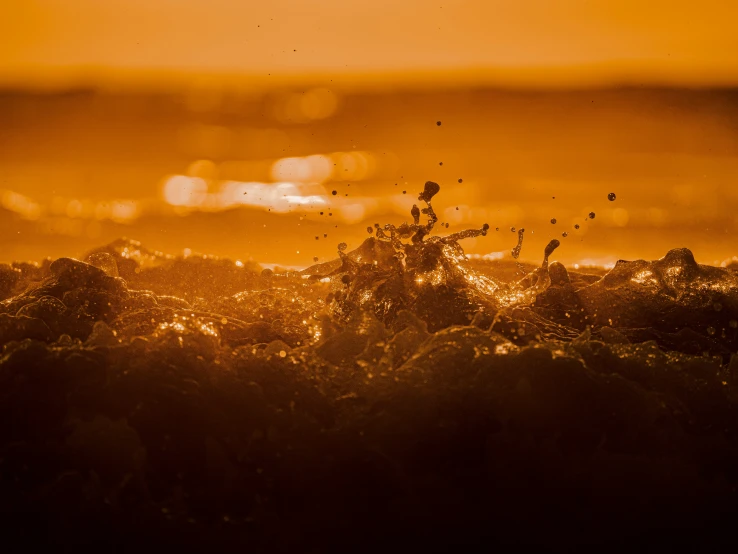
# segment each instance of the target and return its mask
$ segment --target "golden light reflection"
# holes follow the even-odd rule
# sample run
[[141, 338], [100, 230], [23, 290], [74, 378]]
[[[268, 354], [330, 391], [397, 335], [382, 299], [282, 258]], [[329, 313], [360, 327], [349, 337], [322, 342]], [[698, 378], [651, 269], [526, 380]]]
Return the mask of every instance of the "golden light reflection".
[[117, 200], [112, 202], [110, 218], [113, 221], [117, 223], [127, 223], [133, 221], [138, 217], [140, 209], [137, 202], [132, 200]]
[[[100, 202], [96, 204], [88, 199], [66, 199], [59, 197], [54, 197], [49, 204], [45, 206], [22, 194], [13, 191], [5, 190], [0, 192], [2, 208], [19, 215], [24, 219], [33, 221], [41, 220], [53, 234], [53, 228], [58, 228], [60, 233], [78, 237], [83, 232], [79, 224], [64, 219], [87, 219], [108, 220], [124, 224], [130, 223], [136, 219], [140, 213], [139, 203], [133, 200], [116, 200]], [[88, 234], [97, 235], [96, 227], [88, 227]]]
[[627, 210], [623, 208], [616, 208], [612, 213], [612, 217], [614, 224], [618, 227], [623, 227], [627, 225], [629, 220], [629, 214]]
[[322, 155], [313, 155], [306, 157], [299, 157], [283, 158], [274, 162], [271, 169], [271, 176], [275, 181], [294, 180], [304, 182], [325, 182], [330, 178], [333, 172], [333, 165], [329, 157]]
[[29, 220], [34, 220], [38, 219], [41, 213], [41, 207], [36, 203], [25, 195], [9, 190], [2, 190], [0, 193], [2, 207], [9, 211], [17, 213], [22, 217]]
[[200, 205], [204, 202], [208, 189], [206, 182], [202, 179], [198, 177], [190, 177], [183, 175], [175, 175], [167, 178], [163, 186], [163, 194], [166, 201], [173, 206], [180, 206], [195, 207]]
[[338, 104], [338, 98], [336, 94], [327, 88], [314, 88], [298, 93], [287, 93], [279, 96], [273, 105], [273, 115], [279, 123], [302, 124], [330, 117], [336, 111]]
[[188, 332], [195, 331], [207, 336], [214, 337], [219, 337], [219, 333], [213, 322], [204, 320], [194, 316], [189, 317], [184, 315], [174, 314], [174, 321], [167, 321], [159, 323], [157, 327], [157, 331], [173, 331], [179, 335], [178, 340], [182, 340], [182, 335]]
[[658, 285], [658, 281], [650, 270], [640, 270], [630, 279], [634, 282], [643, 285], [649, 284]]
[[[269, 172], [273, 182], [224, 180], [217, 180], [218, 174], [236, 172], [248, 173], [259, 165], [252, 162], [228, 161], [221, 170], [210, 160], [198, 160], [190, 164], [186, 174], [170, 175], [164, 179], [161, 186], [162, 199], [171, 206], [188, 210], [218, 211], [240, 206], [260, 207], [276, 213], [286, 213], [295, 208], [321, 210], [330, 205], [334, 207], [338, 217], [349, 223], [361, 221], [371, 206], [377, 204], [370, 198], [352, 198], [347, 201], [348, 193], [338, 196], [335, 192], [330, 193], [323, 184], [333, 180], [359, 181], [372, 177], [378, 164], [371, 152], [354, 151], [281, 158], [272, 162]], [[403, 201], [403, 213], [407, 209]]]

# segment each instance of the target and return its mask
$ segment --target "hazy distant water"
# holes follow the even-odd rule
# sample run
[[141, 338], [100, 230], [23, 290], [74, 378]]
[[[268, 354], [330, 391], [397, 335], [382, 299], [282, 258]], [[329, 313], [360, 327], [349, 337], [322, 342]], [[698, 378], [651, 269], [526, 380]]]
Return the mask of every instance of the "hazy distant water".
[[[187, 247], [210, 253], [297, 265], [311, 264], [313, 256], [333, 257], [338, 239], [356, 243], [366, 236], [366, 224], [404, 219], [405, 208], [426, 180], [438, 181], [444, 187], [436, 202], [437, 211], [459, 227], [487, 222], [501, 231], [465, 245], [468, 252], [507, 251], [516, 244], [510, 226], [527, 228], [522, 257], [537, 259], [546, 241], [569, 231], [556, 257], [564, 262], [662, 256], [670, 247], [688, 246], [700, 261], [710, 263], [738, 253], [734, 239], [738, 226], [738, 93], [732, 91], [630, 90], [564, 92], [442, 91], [338, 94], [337, 110], [331, 117], [300, 124], [276, 113], [282, 93], [238, 95], [227, 91], [208, 105], [195, 105], [182, 95], [103, 95], [85, 91], [59, 95], [4, 94], [0, 99], [0, 189], [24, 194], [43, 207], [43, 216], [28, 222], [5, 210], [0, 217], [2, 260], [73, 254], [124, 234], [161, 250], [177, 251]], [[352, 223], [297, 211], [279, 215], [258, 209], [196, 214], [185, 217], [157, 215], [162, 181], [167, 175], [184, 173], [194, 160], [211, 160], [221, 173], [217, 179], [270, 181], [269, 165], [279, 158], [339, 152], [371, 152], [379, 161], [371, 178], [351, 181], [336, 176], [324, 186], [358, 201], [371, 200], [364, 219]], [[72, 199], [91, 203], [123, 198], [141, 202], [143, 216], [128, 223], [72, 221], [55, 203]], [[584, 224], [587, 212], [596, 211], [596, 220]], [[617, 201], [608, 203], [607, 193], [617, 192]]]

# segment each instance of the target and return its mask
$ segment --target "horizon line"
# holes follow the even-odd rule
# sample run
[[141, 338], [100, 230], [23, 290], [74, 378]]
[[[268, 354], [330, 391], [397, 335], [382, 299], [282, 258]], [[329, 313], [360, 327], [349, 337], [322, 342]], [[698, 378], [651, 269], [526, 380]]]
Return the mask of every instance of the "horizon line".
[[30, 92], [61, 92], [67, 90], [91, 89], [105, 91], [175, 92], [184, 88], [224, 88], [244, 86], [259, 89], [266, 89], [278, 87], [331, 86], [345, 90], [386, 90], [436, 87], [443, 90], [475, 88], [525, 90], [575, 90], [641, 88], [695, 89], [701, 90], [738, 88], [738, 74], [724, 71], [716, 67], [683, 68], [679, 71], [644, 62], [634, 67], [632, 62], [603, 63], [551, 66], [500, 67], [477, 68], [473, 67], [405, 70], [383, 70], [331, 72], [327, 71], [274, 73], [172, 68], [108, 68], [97, 66], [45, 67], [35, 66], [0, 71], [0, 90], [24, 90]]

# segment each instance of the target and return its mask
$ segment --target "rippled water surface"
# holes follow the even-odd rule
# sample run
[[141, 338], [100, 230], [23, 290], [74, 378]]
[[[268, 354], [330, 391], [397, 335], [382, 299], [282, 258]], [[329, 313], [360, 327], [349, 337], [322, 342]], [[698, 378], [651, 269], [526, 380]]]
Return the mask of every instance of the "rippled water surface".
[[738, 458], [738, 274], [735, 269], [697, 265], [690, 250], [675, 248], [657, 260], [619, 261], [613, 269], [574, 270], [552, 260], [560, 241], [550, 241], [538, 267], [517, 263], [524, 235], [509, 259], [490, 261], [465, 257], [462, 239], [487, 235], [488, 225], [444, 236], [430, 204], [439, 187], [428, 182], [411, 214], [412, 223], [370, 227], [371, 236], [352, 251], [341, 242], [335, 259], [295, 272], [204, 256], [173, 257], [150, 251], [136, 241], [120, 240], [92, 251], [82, 260], [66, 258], [0, 266], [0, 488], [6, 518], [30, 538], [42, 527], [63, 544], [79, 544], [103, 535], [119, 536], [121, 546], [144, 537], [189, 545], [241, 545], [266, 550], [368, 550], [400, 540], [427, 548], [488, 542], [571, 544], [614, 536], [626, 542], [664, 525], [725, 530], [735, 511]]

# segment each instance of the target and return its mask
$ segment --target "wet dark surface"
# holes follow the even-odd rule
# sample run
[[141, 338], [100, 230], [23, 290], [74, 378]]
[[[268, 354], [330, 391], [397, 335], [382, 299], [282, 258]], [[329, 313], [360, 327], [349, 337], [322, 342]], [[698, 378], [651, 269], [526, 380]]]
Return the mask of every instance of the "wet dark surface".
[[487, 227], [444, 237], [434, 233], [430, 191], [426, 185], [423, 223], [380, 227], [355, 251], [340, 245], [338, 260], [288, 273], [206, 256], [168, 257], [123, 239], [94, 251], [83, 261], [69, 259], [0, 266], [0, 504], [5, 532], [31, 544], [78, 549], [107, 543], [105, 550], [131, 551], [166, 545], [188, 550], [247, 548], [257, 551], [470, 551], [505, 544], [566, 548], [593, 543], [617, 546], [706, 546], [734, 540], [738, 476], [738, 274], [732, 269], [698, 265], [687, 249], [673, 249], [658, 261], [620, 261], [613, 270], [574, 271], [548, 259], [559, 244], [553, 240], [540, 267], [524, 266], [511, 259], [490, 262], [467, 260], [458, 239], [486, 234]]

